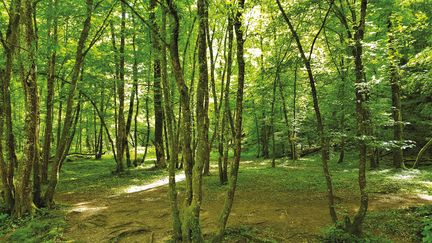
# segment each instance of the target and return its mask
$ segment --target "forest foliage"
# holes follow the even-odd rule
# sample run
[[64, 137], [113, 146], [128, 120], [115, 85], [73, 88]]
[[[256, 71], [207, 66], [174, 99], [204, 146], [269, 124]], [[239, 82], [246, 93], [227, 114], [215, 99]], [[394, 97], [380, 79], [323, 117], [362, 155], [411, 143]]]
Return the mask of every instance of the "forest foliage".
[[[292, 160], [320, 151], [323, 174], [322, 183], [326, 185], [329, 212], [334, 224], [349, 234], [361, 235], [363, 221], [368, 210], [367, 171], [388, 165], [397, 169], [405, 169], [430, 163], [432, 139], [432, 2], [427, 0], [348, 0], [304, 1], [282, 0], [179, 1], [95, 0], [64, 1], [2, 0], [0, 4], [0, 142], [1, 210], [17, 219], [35, 213], [35, 209], [52, 208], [63, 166], [72, 156], [100, 159], [105, 155], [114, 158], [113, 176], [128, 174], [128, 169], [148, 162], [149, 149], [155, 152], [154, 167], [168, 172], [174, 241], [200, 242], [204, 240], [200, 225], [200, 210], [203, 192], [203, 177], [211, 174], [211, 153], [215, 159], [220, 184], [227, 184], [225, 200], [213, 242], [222, 241], [235, 196], [242, 151], [251, 153], [260, 158], [270, 159], [270, 166], [275, 167], [277, 158], [286, 157]], [[337, 157], [337, 163], [346, 163], [346, 153], [358, 153], [358, 183], [361, 199], [356, 215], [342, 217], [336, 208], [330, 158]], [[186, 173], [185, 202], [180, 204], [175, 176], [180, 168]]]

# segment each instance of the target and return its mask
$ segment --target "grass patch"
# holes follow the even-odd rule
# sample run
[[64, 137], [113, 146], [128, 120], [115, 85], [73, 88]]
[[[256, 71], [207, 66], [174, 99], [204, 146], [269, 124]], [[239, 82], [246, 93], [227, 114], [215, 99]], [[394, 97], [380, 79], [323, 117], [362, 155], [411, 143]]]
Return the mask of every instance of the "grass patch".
[[281, 241], [279, 240], [281, 239], [277, 240], [265, 235], [263, 235], [264, 233], [259, 231], [258, 229], [244, 225], [242, 225], [242, 226], [234, 228], [227, 228], [225, 234], [224, 238], [224, 242], [243, 242], [264, 243], [276, 243]]
[[92, 193], [96, 192], [101, 193], [114, 193], [128, 186], [144, 184], [154, 181], [166, 175], [166, 170], [153, 170], [152, 165], [133, 167], [128, 169], [124, 174], [118, 175], [113, 174], [116, 165], [114, 159], [103, 159], [101, 160], [79, 160], [65, 163], [61, 172], [61, 177], [58, 188], [59, 192], [75, 193], [80, 192]]
[[0, 215], [0, 242], [23, 242], [27, 243], [46, 242], [56, 242], [63, 241], [62, 235], [66, 226], [63, 215], [63, 212], [59, 210], [38, 210], [36, 214], [32, 217], [26, 217], [15, 221], [5, 214]]
[[412, 207], [405, 209], [400, 209], [380, 211], [369, 212], [364, 225], [364, 229], [366, 230], [390, 239], [403, 239], [407, 241], [418, 242], [432, 242], [427, 239], [428, 235], [430, 237], [432, 232], [430, 227], [432, 222], [432, 205], [426, 205], [428, 206]]

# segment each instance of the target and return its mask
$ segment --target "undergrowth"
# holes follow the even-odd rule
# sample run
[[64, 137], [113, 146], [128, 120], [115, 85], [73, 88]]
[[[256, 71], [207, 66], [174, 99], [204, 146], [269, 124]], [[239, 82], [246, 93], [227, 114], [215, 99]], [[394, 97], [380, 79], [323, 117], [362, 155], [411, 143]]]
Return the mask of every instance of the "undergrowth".
[[66, 224], [62, 212], [58, 210], [38, 210], [34, 216], [30, 217], [25, 217], [21, 219], [13, 219], [5, 214], [0, 214], [0, 242], [21, 242], [25, 243], [54, 242], [58, 242], [63, 240], [62, 237]]

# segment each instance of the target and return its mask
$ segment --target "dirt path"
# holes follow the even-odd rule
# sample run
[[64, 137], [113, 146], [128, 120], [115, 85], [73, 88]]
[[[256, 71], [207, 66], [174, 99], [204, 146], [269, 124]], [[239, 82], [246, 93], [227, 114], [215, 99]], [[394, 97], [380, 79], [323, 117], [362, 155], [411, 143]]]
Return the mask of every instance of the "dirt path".
[[[130, 187], [136, 189], [123, 194], [100, 197], [96, 195], [74, 194], [67, 194], [59, 195], [58, 201], [73, 206], [65, 217], [69, 227], [66, 231], [65, 238], [80, 242], [163, 242], [169, 238], [171, 221], [167, 191], [167, 186], [161, 181], [151, 184], [155, 187], [147, 185], [140, 188], [146, 189], [140, 192], [138, 187]], [[245, 225], [255, 227], [267, 233], [273, 237], [279, 237], [281, 242], [304, 242], [313, 240], [320, 233], [322, 228], [331, 223], [327, 208], [327, 200], [325, 194], [319, 193], [279, 192], [275, 193], [267, 192], [239, 191], [236, 195], [235, 203], [229, 221], [229, 226], [234, 227]], [[408, 196], [392, 194], [376, 194], [371, 196], [369, 210], [375, 210], [417, 205], [430, 203], [430, 201], [414, 196]], [[214, 192], [204, 194], [204, 201], [202, 209], [202, 224], [205, 235], [214, 232], [216, 221], [225, 197], [223, 192]], [[339, 205], [352, 212], [357, 208], [358, 198], [345, 195], [338, 198]]]

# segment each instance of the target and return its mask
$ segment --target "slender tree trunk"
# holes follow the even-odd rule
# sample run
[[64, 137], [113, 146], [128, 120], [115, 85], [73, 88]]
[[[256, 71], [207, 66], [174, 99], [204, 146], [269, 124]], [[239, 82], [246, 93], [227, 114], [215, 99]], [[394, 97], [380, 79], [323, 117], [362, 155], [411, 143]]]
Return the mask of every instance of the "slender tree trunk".
[[401, 110], [400, 87], [399, 82], [400, 78], [399, 69], [397, 61], [398, 60], [396, 47], [394, 41], [395, 43], [395, 37], [393, 31], [392, 22], [391, 17], [389, 17], [388, 24], [388, 32], [389, 38], [388, 43], [389, 49], [388, 51], [390, 67], [390, 80], [392, 96], [392, 114], [394, 123], [393, 127], [394, 133], [394, 139], [397, 143], [398, 147], [393, 149], [393, 164], [395, 168], [399, 168], [404, 167], [402, 144], [403, 142], [403, 123]]
[[[135, 166], [137, 166], [138, 140], [138, 131], [137, 133], [138, 125], [139, 101], [139, 97], [138, 76], [138, 57], [136, 45], [136, 33], [134, 30], [132, 39], [133, 55], [134, 62], [133, 63], [133, 74], [134, 86], [133, 90], [135, 95], [134, 95], [136, 99], [136, 108], [134, 116], [134, 137], [133, 135], [134, 141], [134, 160], [133, 162]], [[132, 15], [132, 20], [135, 27], [135, 20], [134, 15]], [[133, 101], [131, 101], [130, 104], [130, 109], [133, 109]], [[131, 113], [130, 111], [129, 114]]]
[[295, 161], [297, 160], [299, 155], [297, 151], [297, 142], [296, 144], [297, 138], [297, 125], [296, 127], [297, 121], [297, 91], [298, 67], [296, 62], [294, 77], [293, 92], [293, 119], [291, 140], [291, 151], [293, 160]]
[[64, 122], [59, 144], [57, 148], [52, 169], [50, 176], [50, 180], [45, 196], [45, 204], [50, 207], [54, 203], [53, 199], [58, 180], [60, 166], [62, 162], [61, 159], [65, 159], [65, 154], [67, 154], [66, 148], [68, 143], [70, 144], [70, 137], [72, 122], [72, 118], [75, 92], [76, 94], [77, 84], [84, 59], [85, 56], [83, 51], [90, 29], [93, 6], [93, 0], [86, 0], [87, 11], [86, 15], [86, 19], [84, 22], [84, 26], [81, 32], [77, 47], [74, 67], [72, 72], [71, 81], [69, 92], [66, 105], [66, 110]]
[[142, 160], [141, 159], [141, 164], [145, 163], [145, 160], [147, 155], [149, 143], [150, 137], [150, 126], [149, 107], [149, 98], [150, 88], [150, 84], [148, 81], [147, 86], [147, 88], [145, 102], [145, 107], [146, 121], [146, 125], [147, 129], [146, 132], [145, 149]]
[[[174, 125], [175, 127], [173, 104], [170, 89], [168, 82], [168, 71], [167, 54], [166, 47], [162, 46], [161, 50], [162, 78], [163, 95], [164, 101], [166, 122], [167, 126], [168, 140], [170, 155], [168, 167], [169, 177], [169, 194], [172, 213], [173, 238], [174, 242], [181, 242], [182, 238], [181, 226], [180, 213], [178, 205], [177, 193], [176, 186], [175, 175], [175, 171], [178, 161], [178, 152], [177, 147], [175, 143], [175, 136]], [[162, 20], [162, 24], [161, 33], [164, 38], [166, 38], [166, 11], [163, 11]]]
[[221, 184], [226, 184], [228, 181], [228, 170], [227, 172], [228, 164], [228, 153], [229, 133], [226, 128], [227, 123], [229, 122], [230, 100], [230, 89], [231, 81], [233, 48], [234, 33], [233, 32], [233, 21], [231, 16], [229, 14], [228, 19], [227, 33], [228, 35], [228, 48], [227, 65], [226, 82], [225, 87], [221, 87], [224, 91], [223, 103], [224, 103], [222, 122], [221, 141], [219, 147], [219, 175]]
[[276, 76], [273, 82], [272, 102], [271, 105], [271, 121], [270, 128], [271, 126], [272, 145], [272, 163], [271, 161], [272, 168], [274, 168], [276, 167], [275, 158], [276, 160], [275, 149], [275, 127], [274, 123], [275, 109], [276, 96], [277, 78], [277, 73]]
[[[209, 52], [210, 68], [210, 81], [213, 99], [214, 111], [214, 116], [215, 122], [214, 126], [215, 130], [211, 140], [210, 138], [209, 149], [211, 149], [214, 140], [213, 138], [217, 137], [219, 133], [219, 112], [218, 97], [216, 92], [215, 75], [215, 59], [213, 49], [213, 39], [210, 35], [210, 31], [208, 18], [208, 14], [207, 12], [205, 17], [204, 15], [204, 19], [207, 44]], [[204, 168], [203, 175], [208, 176], [210, 175], [210, 160], [206, 160], [204, 164]]]
[[13, 0], [10, 2], [9, 15], [9, 19], [8, 30], [6, 36], [6, 41], [4, 47], [4, 54], [6, 62], [4, 69], [0, 69], [1, 94], [0, 97], [1, 114], [0, 123], [1, 127], [0, 131], [1, 139], [3, 138], [3, 130], [4, 122], [6, 122], [5, 126], [6, 130], [5, 134], [6, 140], [6, 162], [3, 158], [3, 151], [0, 151], [0, 165], [5, 201], [5, 208], [10, 213], [13, 211], [15, 202], [14, 197], [15, 190], [14, 183], [14, 177], [16, 162], [17, 162], [15, 148], [15, 142], [12, 123], [11, 99], [10, 94], [10, 86], [13, 68], [13, 62], [17, 45], [15, 45], [18, 40], [20, 29], [20, 16], [21, 0]]
[[56, 71], [55, 67], [56, 63], [56, 47], [58, 40], [58, 20], [56, 12], [57, 12], [57, 5], [58, 1], [54, 0], [51, 9], [55, 13], [53, 19], [49, 19], [48, 41], [50, 41], [49, 46], [49, 50], [50, 50], [48, 59], [47, 84], [46, 110], [44, 138], [44, 142], [42, 152], [41, 175], [41, 179], [42, 183], [47, 183], [48, 175], [48, 165], [50, 154], [53, 123], [53, 109], [54, 105], [53, 101], [54, 95], [54, 84]]
[[[315, 78], [312, 71], [310, 60], [311, 55], [313, 51], [314, 41], [311, 47], [310, 50], [309, 59], [306, 55], [298, 35], [288, 16], [285, 12], [279, 0], [276, 0], [279, 8], [284, 18], [288, 25], [295, 40], [300, 54], [303, 62], [308, 74], [311, 91], [313, 102], [317, 123], [317, 129], [320, 137], [321, 151], [322, 152], [321, 157], [323, 169], [324, 174], [327, 186], [328, 200], [330, 215], [334, 224], [337, 222], [337, 214], [336, 214], [334, 198], [333, 187], [331, 176], [328, 165], [329, 153], [329, 142], [326, 136], [322, 117], [317, 94]], [[327, 19], [334, 1], [330, 1], [330, 5], [320, 29], [315, 37], [315, 41], [317, 39], [321, 31], [325, 25]]]
[[64, 87], [64, 83], [62, 81], [59, 88], [59, 104], [57, 117], [57, 121], [56, 138], [56, 151], [60, 144], [60, 143], [62, 127], [62, 120], [63, 102], [64, 96], [62, 93]]
[[208, 107], [208, 100], [209, 96], [208, 85], [207, 47], [206, 38], [206, 19], [207, 8], [205, 0], [198, 0], [197, 4], [198, 10], [199, 27], [198, 36], [198, 51], [199, 73], [199, 79], [197, 88], [196, 103], [196, 112], [197, 146], [195, 164], [193, 165], [192, 178], [192, 201], [190, 206], [185, 209], [182, 225], [183, 229], [183, 241], [189, 242], [204, 242], [200, 225], [200, 213], [202, 198], [202, 184], [203, 166], [209, 159], [209, 147], [208, 132], [209, 128]]
[[242, 14], [244, 10], [244, 0], [240, 0], [238, 3], [238, 9], [234, 21], [237, 44], [238, 79], [238, 84], [236, 102], [235, 134], [235, 147], [234, 160], [231, 171], [228, 190], [223, 209], [220, 215], [216, 235], [213, 239], [213, 242], [222, 242], [228, 218], [230, 214], [234, 200], [240, 163], [241, 155], [242, 122], [243, 118], [243, 100], [244, 86], [245, 72], [244, 49], [244, 41], [242, 23]]
[[126, 12], [124, 3], [122, 1], [121, 6], [121, 24], [120, 37], [119, 60], [119, 76], [117, 88], [117, 93], [119, 104], [117, 117], [118, 131], [116, 142], [117, 158], [117, 167], [116, 172], [121, 174], [124, 170], [124, 154], [126, 146], [127, 140], [127, 134], [124, 113], [125, 87], [125, 42], [126, 20]]
[[159, 32], [159, 28], [156, 21], [156, 14], [157, 0], [150, 0], [150, 20], [152, 27], [151, 36], [153, 51], [153, 86], [154, 102], [155, 124], [155, 131], [154, 144], [156, 152], [156, 157], [157, 161], [155, 166], [159, 168], [164, 168], [166, 167], [164, 147], [163, 140], [163, 112], [162, 101], [161, 78], [161, 46], [157, 34]]
[[[187, 208], [191, 205], [193, 196], [192, 192], [192, 175], [193, 161], [191, 143], [191, 117], [189, 93], [189, 89], [185, 82], [180, 61], [178, 43], [180, 27], [179, 22], [180, 24], [179, 16], [175, 5], [172, 0], [166, 0], [169, 11], [172, 17], [172, 33], [170, 47], [171, 59], [173, 72], [175, 77], [178, 89], [180, 92], [180, 99], [182, 114], [181, 126], [182, 138], [182, 146], [184, 163], [184, 167], [186, 178], [186, 187], [185, 204]], [[182, 223], [182, 237], [183, 242], [191, 242], [191, 238], [190, 225]], [[194, 240], [198, 241], [203, 238], [199, 238]]]
[[345, 226], [347, 231], [357, 235], [361, 234], [361, 227], [368, 208], [368, 195], [366, 191], [366, 174], [367, 152], [367, 142], [365, 138], [366, 136], [370, 136], [370, 114], [366, 103], [369, 97], [369, 91], [366, 84], [366, 80], [363, 61], [362, 59], [363, 49], [363, 42], [365, 27], [367, 4], [367, 0], [362, 0], [361, 5], [360, 20], [357, 27], [355, 25], [354, 44], [352, 48], [352, 54], [354, 58], [355, 64], [356, 88], [356, 102], [357, 134], [359, 137], [359, 147], [360, 151], [358, 183], [359, 183], [360, 195], [360, 207], [352, 221], [348, 218], [345, 219]]
[[417, 156], [414, 164], [412, 168], [415, 168], [416, 166], [419, 162], [423, 156], [426, 151], [432, 146], [432, 138], [422, 147]]

